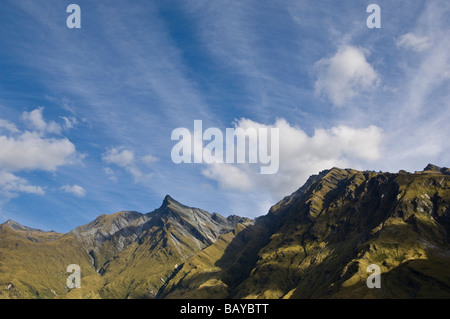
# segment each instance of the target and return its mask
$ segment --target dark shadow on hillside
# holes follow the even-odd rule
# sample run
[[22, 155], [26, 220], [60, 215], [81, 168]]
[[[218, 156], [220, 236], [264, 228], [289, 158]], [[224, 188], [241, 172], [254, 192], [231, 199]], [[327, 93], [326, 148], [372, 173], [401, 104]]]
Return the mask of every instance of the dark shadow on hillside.
[[273, 216], [264, 216], [257, 219], [254, 225], [250, 225], [236, 235], [226, 249], [223, 255], [215, 264], [215, 266], [220, 267], [224, 272], [224, 281], [231, 290], [232, 290], [249, 276], [250, 272], [254, 267], [258, 258], [258, 253], [269, 241], [269, 239], [277, 225], [275, 223]]
[[385, 290], [384, 294], [390, 298], [427, 299], [450, 299], [450, 269], [448, 266], [449, 259], [445, 262], [444, 260], [414, 259], [406, 262], [386, 273], [382, 274], [383, 282], [382, 290]]

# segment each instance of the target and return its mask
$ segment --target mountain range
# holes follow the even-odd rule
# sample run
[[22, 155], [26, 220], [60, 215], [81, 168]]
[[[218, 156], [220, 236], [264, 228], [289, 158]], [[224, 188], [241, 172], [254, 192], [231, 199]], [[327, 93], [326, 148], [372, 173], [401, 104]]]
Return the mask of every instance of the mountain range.
[[[158, 209], [145, 214], [133, 211], [123, 211], [109, 215], [101, 215], [91, 222], [64, 233], [34, 229], [10, 220], [0, 225], [0, 298], [165, 298], [237, 298], [268, 299], [295, 298], [450, 298], [450, 170], [430, 164], [422, 171], [392, 173], [333, 168], [312, 176], [302, 187], [273, 206], [266, 215], [253, 219], [232, 215], [227, 217], [184, 205], [167, 195]], [[81, 288], [68, 288], [66, 282], [68, 276], [67, 265], [78, 264], [81, 270]], [[380, 268], [380, 288], [368, 288], [369, 264]]]

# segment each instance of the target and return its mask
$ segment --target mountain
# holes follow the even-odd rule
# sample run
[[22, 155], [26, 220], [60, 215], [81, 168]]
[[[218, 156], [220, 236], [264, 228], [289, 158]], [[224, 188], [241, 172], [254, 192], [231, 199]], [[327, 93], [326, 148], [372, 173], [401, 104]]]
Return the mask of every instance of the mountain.
[[[0, 298], [53, 298], [67, 294], [66, 280], [68, 276], [66, 272], [67, 266], [71, 264], [78, 264], [83, 271], [83, 281], [88, 282], [93, 286], [100, 284], [101, 279], [92, 267], [90, 257], [83, 252], [73, 236], [59, 233], [42, 231], [23, 226], [15, 222], [9, 221], [0, 225]], [[99, 297], [97, 293], [90, 291], [83, 295], [87, 298]], [[85, 286], [81, 290], [86, 291]]]
[[[450, 248], [449, 244], [450, 224], [450, 177], [445, 169], [427, 166], [426, 170], [412, 174], [402, 172], [398, 174], [367, 172], [334, 168], [311, 177], [304, 186], [272, 207], [268, 215], [256, 220], [254, 225], [215, 243], [195, 256], [171, 281], [169, 290], [165, 290], [165, 298], [199, 297], [204, 298], [214, 292], [216, 297], [223, 298], [425, 298], [433, 297], [450, 298]], [[381, 268], [381, 289], [368, 289], [366, 282], [368, 277], [367, 266], [375, 264]], [[243, 267], [232, 267], [244, 254], [248, 263]], [[238, 245], [256, 238], [255, 249], [249, 249], [249, 245]]]
[[[128, 211], [102, 216], [65, 234], [44, 231], [26, 227], [12, 221], [0, 225], [0, 298], [431, 298], [450, 298], [450, 170], [430, 164], [423, 171], [390, 173], [333, 168], [310, 177], [302, 187], [273, 206], [267, 214], [253, 220], [237, 216], [227, 217], [183, 205], [169, 196], [165, 197], [160, 208], [146, 214]], [[66, 266], [75, 263], [82, 269], [82, 288], [69, 290], [66, 285]], [[366, 283], [369, 265], [378, 265], [381, 271], [381, 288], [369, 289]]]
[[[280, 226], [271, 236], [270, 242], [258, 252], [258, 260], [249, 277], [235, 289], [234, 297], [261, 298], [407, 298], [450, 297], [450, 248], [449, 244], [450, 224], [450, 177], [439, 170], [417, 172], [413, 174], [402, 172], [398, 174], [367, 172], [334, 168], [324, 172], [307, 188], [295, 193], [278, 204], [271, 212], [281, 219]], [[381, 289], [367, 289], [366, 280], [369, 275], [367, 268], [371, 263], [381, 267]]]
[[211, 214], [203, 210], [185, 206], [166, 195], [161, 207], [150, 213], [143, 215], [127, 212], [120, 213], [109, 216], [99, 216], [100, 220], [91, 225], [73, 231], [80, 240], [86, 242], [85, 249], [93, 258], [94, 265], [104, 279], [105, 283], [100, 292], [101, 297], [116, 298], [139, 298], [156, 297], [159, 290], [165, 282], [177, 269], [176, 265], [180, 265], [196, 253], [210, 245], [218, 239], [220, 235], [230, 231], [240, 222], [244, 222], [248, 219], [233, 216], [225, 218], [217, 214]]
[[[0, 225], [0, 297], [13, 298], [52, 298], [56, 297], [79, 298], [154, 298], [166, 279], [176, 271], [176, 264], [180, 265], [194, 254], [215, 242], [221, 235], [232, 230], [240, 223], [252, 223], [249, 219], [233, 215], [227, 218], [215, 213], [211, 214], [203, 210], [183, 205], [167, 195], [160, 208], [146, 214], [128, 211], [124, 211], [109, 215], [102, 215], [86, 225], [78, 227], [66, 234], [61, 234], [31, 229], [12, 221]], [[82, 271], [82, 288], [69, 290], [66, 286], [66, 267], [71, 264], [78, 264]]]

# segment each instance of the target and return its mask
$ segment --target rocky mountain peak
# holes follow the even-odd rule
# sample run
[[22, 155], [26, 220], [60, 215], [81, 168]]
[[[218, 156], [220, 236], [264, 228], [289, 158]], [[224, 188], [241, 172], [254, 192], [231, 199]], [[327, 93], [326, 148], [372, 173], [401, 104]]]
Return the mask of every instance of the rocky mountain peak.
[[441, 167], [435, 165], [430, 163], [430, 164], [427, 165], [424, 169], [424, 171], [440, 171], [441, 169]]
[[170, 206], [178, 207], [189, 208], [189, 207], [182, 204], [169, 195], [167, 194], [164, 198], [162, 204], [160, 208], [164, 208]]
[[432, 164], [428, 164], [424, 169], [423, 172], [430, 173], [441, 173], [446, 175], [450, 175], [450, 169], [446, 167], [444, 167], [442, 168], [436, 165]]
[[9, 219], [4, 223], [1, 225], [6, 225], [10, 227], [10, 228], [14, 230], [29, 231], [42, 231], [42, 230], [25, 226], [24, 226], [17, 222], [13, 220]]

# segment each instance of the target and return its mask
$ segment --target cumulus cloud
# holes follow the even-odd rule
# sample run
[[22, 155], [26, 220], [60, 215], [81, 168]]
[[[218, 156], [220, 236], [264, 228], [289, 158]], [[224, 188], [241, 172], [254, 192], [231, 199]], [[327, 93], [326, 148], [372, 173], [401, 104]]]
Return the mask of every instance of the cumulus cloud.
[[245, 129], [252, 127], [256, 129], [274, 127], [279, 129], [279, 171], [272, 175], [261, 175], [258, 166], [246, 164], [208, 164], [203, 171], [203, 175], [218, 182], [219, 186], [228, 189], [233, 189], [239, 191], [268, 191], [274, 199], [278, 199], [294, 191], [304, 183], [309, 176], [318, 172], [335, 166], [344, 168], [362, 163], [376, 161], [382, 157], [382, 147], [383, 133], [381, 129], [375, 126], [371, 126], [364, 128], [354, 128], [342, 125], [326, 129], [317, 129], [313, 136], [309, 136], [300, 128], [291, 126], [285, 119], [278, 119], [274, 125], [264, 125], [244, 118], [235, 122], [235, 126]]
[[334, 105], [340, 107], [360, 93], [378, 85], [379, 77], [377, 73], [367, 61], [366, 58], [368, 51], [351, 46], [343, 46], [337, 51], [335, 55], [330, 58], [324, 58], [318, 61], [315, 65], [318, 73], [318, 78], [315, 84], [315, 94], [324, 95], [329, 98]]
[[46, 122], [43, 117], [43, 109], [44, 108], [40, 107], [30, 112], [23, 112], [22, 116], [24, 121], [28, 125], [30, 129], [43, 133], [60, 134], [62, 130], [61, 126], [54, 121]]
[[400, 49], [400, 47], [413, 50], [419, 52], [426, 50], [431, 45], [430, 40], [428, 37], [424, 36], [419, 36], [413, 33], [406, 33], [398, 38], [397, 40], [396, 38], [396, 44]]
[[227, 164], [214, 164], [210, 165], [207, 169], [203, 170], [203, 175], [218, 182], [221, 188], [226, 189], [230, 189], [242, 191], [247, 191], [252, 190], [255, 186], [252, 180], [252, 172], [238, 167]]
[[86, 194], [86, 190], [82, 187], [78, 185], [65, 185], [61, 187], [62, 190], [68, 193], [70, 193], [78, 197], [84, 197]]
[[0, 136], [0, 167], [8, 171], [29, 170], [38, 170], [55, 171], [57, 167], [67, 164], [73, 161], [76, 154], [75, 145], [65, 138], [56, 139], [54, 138], [42, 138], [41, 135], [35, 132], [25, 132], [16, 137]]

